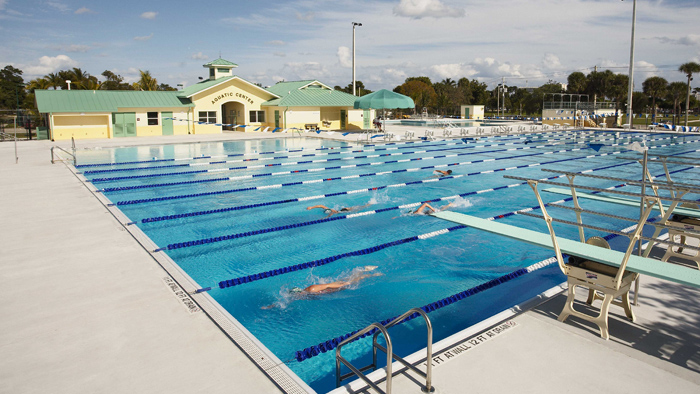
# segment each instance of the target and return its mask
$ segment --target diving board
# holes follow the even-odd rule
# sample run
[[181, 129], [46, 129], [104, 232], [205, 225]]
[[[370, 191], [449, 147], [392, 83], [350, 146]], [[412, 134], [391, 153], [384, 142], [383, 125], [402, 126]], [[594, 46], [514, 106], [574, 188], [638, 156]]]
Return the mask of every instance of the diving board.
[[[638, 207], [640, 206], [640, 202], [635, 200], [617, 197], [613, 197], [600, 195], [581, 192], [576, 191], [576, 195], [578, 198], [582, 198], [622, 205]], [[676, 207], [673, 211], [673, 213], [696, 218], [700, 218], [700, 211], [681, 207]], [[544, 191], [557, 194], [568, 195], [572, 194], [570, 189], [558, 188], [548, 188], [542, 190]], [[653, 209], [660, 210], [656, 205]]]
[[[442, 211], [431, 214], [432, 216], [524, 242], [549, 249], [554, 249], [550, 234], [539, 232], [455, 212]], [[626, 270], [659, 278], [694, 287], [700, 288], [700, 270], [693, 269], [688, 267], [663, 262], [654, 259], [631, 255], [627, 264]], [[560, 248], [563, 253], [594, 261], [619, 268], [626, 253], [606, 249], [572, 240], [557, 237]]]

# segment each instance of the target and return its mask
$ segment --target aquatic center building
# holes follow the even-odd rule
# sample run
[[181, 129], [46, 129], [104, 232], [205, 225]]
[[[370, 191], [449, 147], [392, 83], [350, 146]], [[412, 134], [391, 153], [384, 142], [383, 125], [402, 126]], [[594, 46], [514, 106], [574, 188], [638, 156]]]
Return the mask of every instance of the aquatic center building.
[[209, 78], [179, 91], [113, 91], [91, 90], [35, 90], [37, 110], [45, 117], [49, 139], [55, 140], [169, 135], [222, 133], [226, 130], [249, 131], [283, 131], [289, 129], [355, 130], [371, 128], [374, 110], [354, 109], [355, 96], [336, 90], [316, 80], [280, 82], [273, 86], [264, 88], [233, 75], [232, 70], [238, 65], [222, 59], [217, 59], [204, 65], [209, 71]]

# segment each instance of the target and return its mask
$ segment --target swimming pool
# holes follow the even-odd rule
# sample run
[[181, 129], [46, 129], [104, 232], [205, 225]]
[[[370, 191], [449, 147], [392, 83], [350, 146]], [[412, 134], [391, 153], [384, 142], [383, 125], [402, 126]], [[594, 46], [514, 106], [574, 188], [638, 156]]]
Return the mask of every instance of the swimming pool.
[[[425, 306], [519, 270], [553, 256], [552, 252], [458, 227], [435, 218], [408, 214], [422, 201], [441, 199], [430, 203], [437, 207], [452, 202], [450, 209], [545, 232], [544, 224], [531, 218], [506, 214], [536, 205], [531, 189], [504, 178], [503, 174], [540, 178], [552, 176], [539, 170], [544, 167], [628, 178], [641, 178], [639, 164], [614, 158], [626, 143], [642, 139], [639, 134], [570, 133], [521, 136], [501, 136], [466, 142], [459, 140], [357, 147], [342, 142], [313, 139], [287, 139], [153, 146], [81, 151], [79, 163], [137, 163], [79, 168], [96, 187], [113, 190], [103, 193], [202, 287], [212, 287], [211, 296], [317, 392], [326, 392], [334, 387], [334, 363], [332, 350], [297, 361], [303, 351], [369, 325], [398, 315], [411, 308]], [[527, 299], [563, 281], [557, 267], [551, 265], [429, 312], [437, 341]], [[341, 292], [297, 299], [289, 289], [347, 278], [355, 268], [373, 265], [382, 276], [369, 277]], [[643, 136], [656, 154], [691, 154], [700, 148], [699, 136], [655, 134]], [[398, 355], [406, 355], [425, 346], [423, 326], [417, 321], [398, 326], [391, 332]], [[334, 208], [368, 206], [348, 215], [338, 214], [326, 219], [321, 209], [305, 209], [318, 203]], [[370, 356], [364, 340], [345, 347], [343, 355], [350, 359]], [[613, 229], [627, 227], [628, 223], [602, 217], [596, 225]], [[436, 178], [431, 171], [453, 169], [453, 176]], [[615, 186], [614, 182], [580, 180], [601, 187]], [[677, 177], [697, 171], [676, 165]], [[576, 238], [572, 229], [562, 227], [561, 235]], [[597, 152], [587, 146], [591, 142], [606, 144]], [[234, 286], [220, 288], [218, 283], [237, 280]], [[286, 267], [302, 267], [284, 274]], [[547, 201], [562, 199], [554, 194]]]

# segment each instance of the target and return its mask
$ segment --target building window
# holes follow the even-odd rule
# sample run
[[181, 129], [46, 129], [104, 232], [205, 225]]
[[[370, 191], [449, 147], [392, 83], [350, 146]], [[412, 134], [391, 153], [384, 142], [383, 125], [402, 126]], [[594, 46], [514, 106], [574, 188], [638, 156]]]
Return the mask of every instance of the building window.
[[209, 77], [212, 79], [213, 79], [215, 75], [215, 71], [214, 68], [210, 68], [210, 73]]
[[199, 114], [199, 122], [210, 123], [216, 123], [216, 112], [214, 111], [200, 111]]
[[147, 112], [147, 119], [148, 125], [158, 125], [158, 112]]
[[265, 111], [250, 111], [250, 122], [253, 123], [261, 123], [265, 122]]

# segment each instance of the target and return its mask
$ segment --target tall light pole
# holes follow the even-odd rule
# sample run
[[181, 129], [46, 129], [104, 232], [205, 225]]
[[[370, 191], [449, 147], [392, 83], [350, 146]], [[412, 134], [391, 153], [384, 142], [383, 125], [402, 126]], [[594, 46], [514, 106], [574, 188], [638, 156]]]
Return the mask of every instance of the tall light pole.
[[634, 84], [633, 80], [634, 66], [634, 52], [635, 34], [636, 12], [636, 0], [633, 0], [632, 26], [631, 33], [631, 47], [630, 52], [629, 75], [628, 102], [628, 114], [627, 119], [629, 123], [629, 128], [632, 129], [633, 125], [633, 113], [632, 104], [633, 88]]
[[362, 26], [362, 23], [352, 22], [353, 30], [353, 62], [352, 66], [353, 92], [354, 97], [356, 94], [356, 88], [355, 57], [355, 30], [356, 26]]

